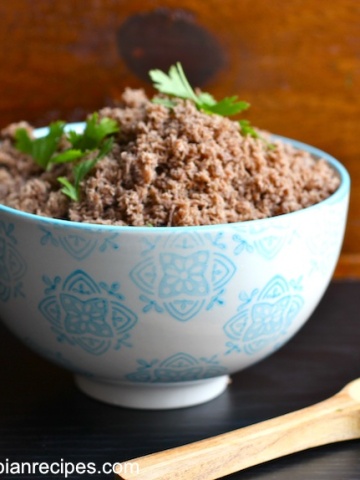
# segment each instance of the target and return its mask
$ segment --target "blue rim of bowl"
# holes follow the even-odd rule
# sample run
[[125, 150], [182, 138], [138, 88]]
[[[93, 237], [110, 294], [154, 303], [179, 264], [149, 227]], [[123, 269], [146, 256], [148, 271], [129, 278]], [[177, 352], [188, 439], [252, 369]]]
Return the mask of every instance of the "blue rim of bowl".
[[[108, 231], [114, 230], [118, 231], [135, 233], [146, 232], [147, 234], [181, 231], [215, 229], [231, 227], [247, 224], [250, 222], [261, 222], [262, 224], [277, 219], [301, 214], [304, 212], [318, 208], [323, 205], [336, 203], [350, 193], [350, 177], [348, 172], [342, 164], [332, 156], [325, 152], [311, 145], [283, 136], [272, 134], [271, 138], [290, 144], [295, 148], [300, 150], [304, 150], [315, 157], [324, 159], [337, 173], [340, 179], [340, 185], [334, 193], [320, 202], [306, 208], [273, 217], [222, 224], [217, 224], [193, 226], [175, 226], [171, 227], [165, 226], [158, 227], [140, 226], [104, 225], [103, 224], [79, 222], [42, 216], [26, 212], [9, 207], [0, 204], [0, 213], [4, 212], [28, 221], [40, 221], [44, 223], [75, 229], [80, 229], [87, 230], [92, 229]], [[84, 122], [68, 123], [65, 128], [66, 131], [73, 130], [80, 132], [84, 129]], [[43, 127], [35, 130], [35, 136], [39, 137], [44, 135], [48, 132], [48, 127]]]

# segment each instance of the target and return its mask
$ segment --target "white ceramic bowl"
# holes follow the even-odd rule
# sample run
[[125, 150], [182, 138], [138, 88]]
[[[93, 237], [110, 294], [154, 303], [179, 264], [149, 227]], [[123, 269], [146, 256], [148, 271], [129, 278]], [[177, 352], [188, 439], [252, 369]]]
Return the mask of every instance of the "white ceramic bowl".
[[350, 184], [348, 173], [338, 161], [318, 149], [290, 140], [282, 139], [328, 161], [341, 177], [341, 186], [331, 197], [312, 207], [273, 218], [214, 226], [161, 228], [100, 226], [49, 219], [0, 206], [0, 317], [15, 335], [40, 354], [74, 373], [77, 385], [90, 396], [117, 405], [146, 409], [183, 407], [208, 401], [221, 393], [227, 386], [229, 374], [239, 371], [271, 354], [294, 335], [309, 317], [320, 300], [330, 280], [339, 256], [346, 222]]

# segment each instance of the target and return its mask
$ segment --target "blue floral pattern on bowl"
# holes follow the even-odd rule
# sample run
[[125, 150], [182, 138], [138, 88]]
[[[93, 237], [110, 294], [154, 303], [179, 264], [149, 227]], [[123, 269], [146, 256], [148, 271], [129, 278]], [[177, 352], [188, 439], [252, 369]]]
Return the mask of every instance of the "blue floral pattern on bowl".
[[105, 252], [109, 249], [116, 250], [120, 247], [116, 241], [120, 234], [116, 232], [111, 232], [104, 238], [100, 241], [96, 233], [102, 229], [98, 228], [90, 227], [88, 232], [85, 234], [74, 231], [70, 228], [48, 228], [43, 224], [39, 228], [41, 234], [40, 243], [43, 247], [50, 246], [63, 249], [66, 252], [72, 257], [77, 260], [84, 260], [91, 256], [93, 252], [97, 251], [101, 253]]
[[285, 338], [288, 330], [303, 306], [304, 300], [300, 293], [302, 289], [301, 278], [296, 281], [288, 281], [280, 275], [276, 275], [268, 282], [262, 290], [254, 289], [250, 294], [244, 291], [240, 293], [239, 297], [241, 304], [238, 309], [238, 313], [229, 320], [224, 326], [224, 332], [230, 340], [226, 345], [230, 349], [225, 353], [242, 352], [248, 355], [254, 355], [272, 345], [277, 346], [282, 336]]
[[24, 296], [22, 285], [22, 281], [27, 269], [27, 264], [16, 247], [17, 240], [14, 234], [15, 227], [13, 223], [6, 223], [0, 220], [0, 300], [4, 302], [8, 301], [12, 297]]
[[[143, 293], [139, 298], [146, 303], [142, 312], [147, 313], [153, 306], [158, 313], [167, 312], [178, 321], [185, 322], [190, 320], [204, 308], [209, 309], [213, 307], [218, 296], [224, 290], [236, 271], [236, 266], [228, 256], [215, 249], [211, 239], [194, 234], [181, 233], [167, 237], [165, 242], [162, 237], [146, 238], [146, 247], [142, 253], [145, 258], [138, 263], [130, 272], [130, 277], [135, 284]], [[222, 250], [222, 246], [218, 246], [218, 250]]]
[[250, 222], [246, 222], [243, 224], [238, 224], [234, 229], [234, 233], [231, 239], [235, 242], [234, 255], [247, 254], [256, 254], [268, 261], [272, 261], [280, 254], [284, 247], [292, 243], [297, 234], [296, 230], [287, 225], [276, 225], [271, 228], [264, 226], [258, 226], [254, 225]]
[[156, 359], [149, 361], [142, 359], [137, 360], [139, 366], [136, 372], [126, 375], [126, 379], [130, 381], [137, 382], [151, 383], [191, 381], [215, 377], [228, 374], [228, 371], [225, 367], [221, 366], [216, 356], [209, 358], [202, 357], [198, 358], [184, 352], [180, 352], [160, 361]]
[[90, 354], [100, 355], [112, 348], [118, 349], [123, 346], [131, 347], [130, 338], [130, 332], [135, 326], [137, 322], [137, 316], [126, 306], [122, 303], [123, 297], [118, 291], [119, 285], [115, 284], [109, 286], [103, 282], [97, 283], [86, 273], [81, 270], [76, 270], [63, 281], [58, 276], [53, 280], [46, 276], [42, 277], [45, 284], [45, 297], [39, 304], [39, 310], [50, 323], [59, 342], [67, 342], [71, 345], [77, 345]]

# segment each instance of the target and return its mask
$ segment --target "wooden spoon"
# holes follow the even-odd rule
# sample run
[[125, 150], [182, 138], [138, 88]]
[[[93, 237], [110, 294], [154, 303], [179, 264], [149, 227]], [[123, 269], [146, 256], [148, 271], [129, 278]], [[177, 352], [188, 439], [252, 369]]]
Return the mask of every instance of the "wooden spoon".
[[345, 386], [340, 392], [326, 400], [309, 407], [253, 425], [186, 445], [126, 461], [117, 465], [116, 472], [122, 480], [214, 480], [246, 468], [283, 456], [318, 446], [336, 442], [360, 438], [360, 378]]

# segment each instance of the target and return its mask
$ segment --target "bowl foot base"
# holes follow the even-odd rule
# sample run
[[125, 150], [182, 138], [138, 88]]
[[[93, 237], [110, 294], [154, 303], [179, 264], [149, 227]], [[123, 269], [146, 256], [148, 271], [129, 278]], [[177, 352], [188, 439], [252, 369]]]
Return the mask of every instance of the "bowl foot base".
[[76, 374], [75, 379], [77, 385], [81, 391], [98, 400], [115, 405], [125, 407], [141, 409], [168, 409], [188, 407], [210, 401], [219, 395], [226, 389], [230, 378], [226, 375], [214, 378], [193, 381], [172, 383], [160, 383], [154, 384], [138, 383], [134, 384], [118, 382], [108, 382], [103, 380], [84, 377]]

